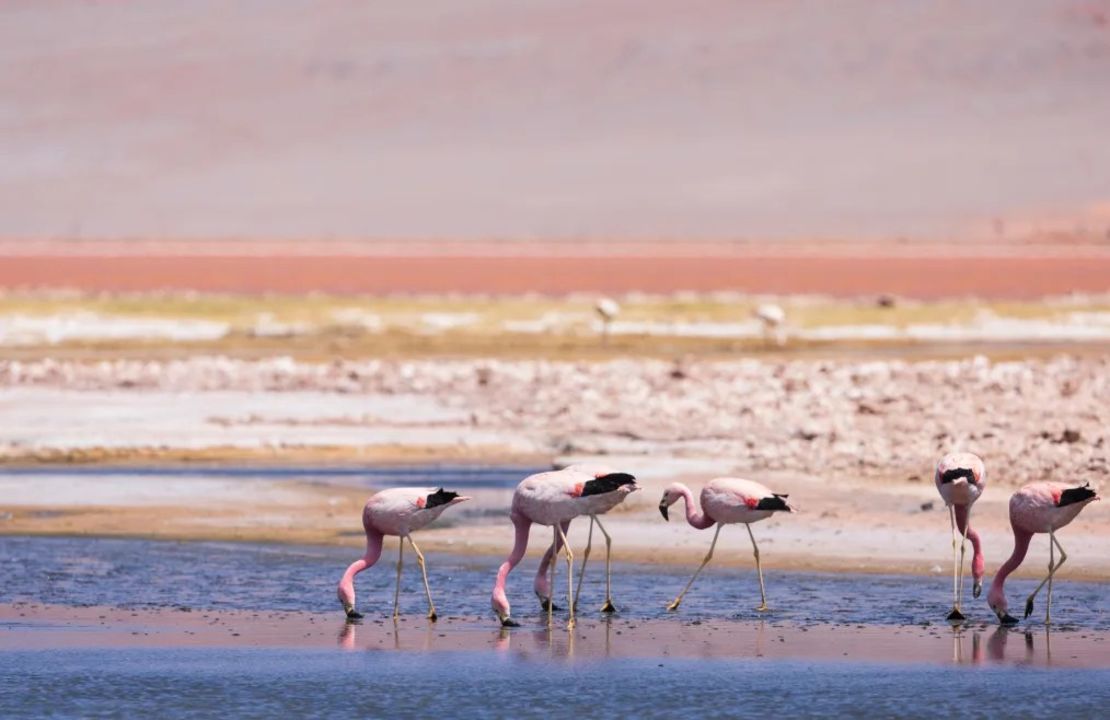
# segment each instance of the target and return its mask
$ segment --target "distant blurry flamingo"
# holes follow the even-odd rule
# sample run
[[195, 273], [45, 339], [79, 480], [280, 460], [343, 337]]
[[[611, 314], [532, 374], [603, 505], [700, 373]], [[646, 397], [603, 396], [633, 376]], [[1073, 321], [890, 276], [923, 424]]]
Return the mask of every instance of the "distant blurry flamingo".
[[379, 491], [368, 500], [363, 511], [363, 525], [367, 540], [367, 548], [364, 557], [348, 566], [338, 585], [337, 594], [349, 620], [363, 617], [355, 608], [354, 576], [377, 563], [381, 554], [384, 535], [398, 536], [400, 540], [397, 567], [397, 581], [394, 598], [393, 617], [399, 616], [399, 592], [405, 539], [411, 545], [421, 569], [429, 606], [428, 618], [433, 621], [437, 618], [429, 587], [424, 556], [412, 539], [411, 532], [423, 528], [437, 518], [446, 508], [470, 499], [439, 488], [397, 488]]
[[785, 335], [783, 328], [786, 318], [785, 310], [777, 304], [765, 303], [756, 307], [753, 312], [754, 317], [763, 325], [764, 340], [773, 340], [779, 347], [785, 343]]
[[767, 606], [759, 550], [749, 525], [767, 518], [777, 511], [794, 512], [793, 508], [786, 503], [787, 495], [774, 493], [759, 483], [744, 479], [723, 477], [711, 480], [701, 491], [701, 512], [696, 511], [691, 491], [682, 483], [675, 483], [667, 487], [658, 508], [665, 520], [669, 520], [668, 508], [680, 498], [684, 499], [687, 520], [690, 525], [698, 529], [706, 529], [716, 523], [717, 527], [709, 550], [701, 564], [683, 590], [668, 607], [669, 611], [677, 609], [696, 578], [711, 559], [722, 525], [740, 523], [746, 525], [752, 544], [760, 584], [761, 604], [756, 609], [760, 611], [768, 610]]
[[595, 310], [602, 321], [602, 334], [603, 344], [607, 344], [609, 335], [610, 325], [620, 313], [621, 309], [619, 304], [614, 300], [608, 297], [603, 296], [598, 299], [595, 305]]
[[[626, 495], [638, 489], [633, 476], [625, 473], [610, 473], [597, 476], [568, 468], [564, 470], [540, 473], [527, 477], [519, 484], [514, 493], [510, 516], [515, 528], [514, 546], [509, 556], [499, 569], [491, 597], [491, 605], [504, 627], [517, 625], [510, 617], [510, 606], [505, 591], [508, 574], [518, 564], [525, 554], [531, 525], [535, 523], [553, 527], [553, 554], [561, 548], [565, 549], [568, 574], [567, 602], [570, 607], [569, 625], [573, 626], [575, 611], [573, 599], [573, 555], [567, 543], [565, 534], [572, 518], [606, 511]], [[546, 605], [548, 612], [548, 625], [552, 622], [553, 604], [549, 599]], [[551, 561], [552, 588], [554, 584], [555, 564]]]
[[[1069, 524], [1087, 504], [1100, 499], [1096, 491], [1087, 484], [1080, 486], [1059, 482], [1044, 481], [1025, 485], [1011, 497], [1009, 505], [1010, 520], [1015, 540], [1013, 553], [997, 572], [988, 594], [988, 603], [1003, 625], [1012, 625], [1020, 622], [1009, 614], [1004, 589], [1005, 580], [1025, 559], [1033, 533], [1048, 533], [1050, 554], [1048, 574], [1026, 600], [1024, 617], [1028, 618], [1033, 613], [1035, 597], [1044, 585], [1048, 584], [1045, 621], [1046, 625], [1051, 623], [1052, 582], [1055, 573], [1065, 562], [1067, 555], [1055, 536], [1055, 531]], [[1060, 562], [1055, 562], [1054, 549], [1060, 549]]]
[[[627, 497], [627, 493], [614, 492], [598, 496], [589, 515], [590, 525], [573, 601], [576, 612], [584, 578], [584, 572], [591, 552], [593, 527], [595, 523], [604, 536], [606, 545], [606, 596], [601, 612], [616, 612], [611, 596], [611, 538], [601, 523], [597, 516], [613, 509]], [[551, 544], [541, 560], [534, 583], [534, 590], [544, 609], [551, 600], [552, 592], [548, 582], [548, 565], [559, 550], [555, 542]], [[564, 472], [580, 473], [598, 478], [617, 473], [615, 469], [604, 465], [576, 464], [564, 468]]]
[[[953, 621], [961, 621], [966, 619], [961, 610], [963, 586], [963, 571], [967, 540], [970, 539], [973, 547], [972, 572], [974, 581], [973, 597], [978, 598], [981, 593], [984, 570], [984, 559], [979, 536], [970, 526], [969, 520], [971, 507], [985, 489], [986, 475], [984, 462], [977, 455], [970, 453], [951, 453], [942, 457], [935, 470], [935, 484], [949, 510], [952, 535], [953, 565], [953, 607], [946, 619]], [[957, 543], [959, 547], [959, 558], [957, 562]]]

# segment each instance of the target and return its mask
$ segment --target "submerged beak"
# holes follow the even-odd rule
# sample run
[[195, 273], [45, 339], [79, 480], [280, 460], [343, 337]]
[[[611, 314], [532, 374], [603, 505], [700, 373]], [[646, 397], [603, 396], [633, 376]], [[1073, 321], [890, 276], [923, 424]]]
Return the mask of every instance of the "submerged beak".
[[1002, 626], [1007, 627], [1013, 626], [1019, 624], [1019, 620], [1011, 615], [1006, 611], [996, 611], [996, 613]]
[[661, 514], [665, 521], [669, 521], [668, 509], [668, 505], [664, 501], [659, 504], [659, 510]]
[[360, 620], [364, 617], [361, 613], [357, 612], [353, 606], [344, 604], [344, 608], [347, 620], [350, 621], [355, 621]]

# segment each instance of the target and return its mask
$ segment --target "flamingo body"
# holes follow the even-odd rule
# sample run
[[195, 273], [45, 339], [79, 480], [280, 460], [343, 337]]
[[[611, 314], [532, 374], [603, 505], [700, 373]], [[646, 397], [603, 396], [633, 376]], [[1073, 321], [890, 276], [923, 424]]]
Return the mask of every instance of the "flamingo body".
[[[362, 617], [355, 609], [355, 597], [354, 579], [356, 575], [373, 566], [380, 558], [384, 536], [398, 536], [402, 541], [399, 550], [397, 582], [399, 591], [401, 560], [404, 539], [409, 541], [418, 558], [418, 563], [422, 570], [430, 608], [428, 617], [434, 621], [436, 616], [428, 585], [423, 555], [412, 540], [411, 533], [426, 526], [435, 520], [449, 507], [470, 499], [439, 488], [396, 488], [379, 491], [369, 498], [363, 509], [362, 519], [367, 541], [365, 556], [348, 566], [337, 587], [337, 595], [349, 619], [356, 619]], [[395, 592], [394, 617], [398, 614], [397, 592]]]

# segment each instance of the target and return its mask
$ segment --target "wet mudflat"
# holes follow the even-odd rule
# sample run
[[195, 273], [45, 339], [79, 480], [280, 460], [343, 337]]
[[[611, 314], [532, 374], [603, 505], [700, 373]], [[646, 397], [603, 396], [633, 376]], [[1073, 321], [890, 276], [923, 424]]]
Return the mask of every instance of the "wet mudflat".
[[[400, 717], [439, 714], [497, 717], [550, 716], [553, 712], [664, 716], [692, 707], [705, 717], [763, 715], [771, 708], [795, 718], [845, 713], [915, 718], [968, 708], [1016, 717], [1068, 712], [1087, 716], [1101, 711], [1110, 674], [1110, 606], [1099, 583], [1057, 582], [1051, 632], [1034, 618], [1016, 630], [999, 630], [983, 600], [968, 602], [969, 623], [954, 629], [944, 622], [950, 586], [945, 578], [767, 572], [771, 613], [755, 613], [758, 591], [750, 568], [710, 566], [676, 614], [663, 608], [691, 569], [624, 563], [614, 565], [614, 598], [621, 611], [608, 619], [597, 611], [603, 598], [601, 555], [592, 556], [578, 625], [570, 631], [561, 612], [549, 631], [530, 587], [537, 560], [528, 557], [510, 578], [509, 595], [522, 628], [501, 630], [487, 608], [497, 558], [429, 555], [430, 576], [441, 619], [429, 624], [417, 567], [405, 566], [400, 622], [390, 620], [394, 560], [389, 545], [382, 563], [358, 578], [359, 605], [367, 617], [358, 625], [346, 624], [333, 595], [336, 579], [358, 549], [97, 539], [0, 537], [0, 704], [8, 717], [105, 717], [151, 713], [171, 717], [347, 714]], [[1033, 583], [1019, 579], [1010, 590], [1017, 606]], [[564, 564], [555, 584], [565, 592]]]

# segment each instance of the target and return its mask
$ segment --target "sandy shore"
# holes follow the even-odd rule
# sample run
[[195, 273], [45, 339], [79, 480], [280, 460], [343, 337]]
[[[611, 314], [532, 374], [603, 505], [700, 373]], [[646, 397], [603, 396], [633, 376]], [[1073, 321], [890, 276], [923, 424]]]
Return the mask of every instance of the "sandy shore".
[[498, 628], [487, 618], [447, 617], [432, 625], [422, 618], [403, 617], [399, 622], [369, 619], [354, 626], [331, 614], [171, 609], [76, 608], [33, 604], [0, 604], [0, 650], [17, 649], [206, 647], [215, 648], [337, 648], [350, 651], [449, 652], [458, 651], [510, 653], [519, 658], [585, 660], [631, 657], [674, 658], [751, 658], [929, 664], [1010, 664], [1081, 668], [1110, 667], [1110, 634], [1088, 631], [1022, 633], [995, 627], [953, 629], [939, 626], [881, 627], [830, 625], [798, 626], [771, 622], [705, 621], [581, 620], [572, 633], [558, 625], [552, 632], [540, 626], [509, 631]]

